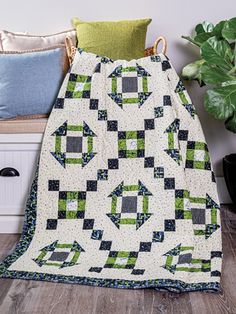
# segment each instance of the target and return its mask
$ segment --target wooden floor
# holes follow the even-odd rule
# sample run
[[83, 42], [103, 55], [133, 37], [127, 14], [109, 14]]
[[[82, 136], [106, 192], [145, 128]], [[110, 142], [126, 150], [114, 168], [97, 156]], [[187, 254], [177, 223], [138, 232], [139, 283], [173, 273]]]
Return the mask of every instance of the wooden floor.
[[[229, 211], [229, 207], [223, 207], [221, 212], [222, 214], [223, 238], [223, 250], [224, 254], [223, 265], [222, 290], [220, 293], [205, 293], [195, 292], [178, 294], [162, 292], [158, 292], [152, 289], [136, 290], [129, 290], [113, 289], [65, 284], [60, 284], [43, 282], [20, 280], [0, 279], [0, 314], [13, 314], [17, 313], [38, 314], [65, 314], [81, 313], [86, 314], [94, 313], [103, 314], [124, 314], [128, 313], [137, 314], [141, 313], [146, 314], [161, 313], [174, 314], [218, 314], [223, 313], [236, 314], [236, 215]], [[19, 237], [18, 235], [0, 235], [0, 259], [4, 258], [14, 247]]]

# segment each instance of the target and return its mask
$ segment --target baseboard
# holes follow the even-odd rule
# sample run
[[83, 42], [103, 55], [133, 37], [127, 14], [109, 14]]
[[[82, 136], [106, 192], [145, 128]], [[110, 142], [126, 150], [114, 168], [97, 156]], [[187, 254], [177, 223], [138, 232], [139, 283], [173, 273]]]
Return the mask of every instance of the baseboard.
[[226, 185], [224, 177], [216, 177], [217, 187], [219, 198], [220, 203], [223, 204], [231, 204], [232, 202], [232, 201], [229, 195]]
[[[24, 218], [23, 216], [14, 216], [16, 215], [7, 216], [3, 215], [5, 216], [0, 216], [0, 233], [13, 233], [11, 234], [17, 233], [21, 233], [23, 224]], [[228, 204], [232, 203], [232, 202], [228, 193], [224, 178], [225, 177], [217, 177], [216, 179], [220, 203], [223, 204]]]
[[17, 234], [22, 232], [23, 223], [24, 219], [24, 216], [0, 216], [0, 234], [3, 233]]

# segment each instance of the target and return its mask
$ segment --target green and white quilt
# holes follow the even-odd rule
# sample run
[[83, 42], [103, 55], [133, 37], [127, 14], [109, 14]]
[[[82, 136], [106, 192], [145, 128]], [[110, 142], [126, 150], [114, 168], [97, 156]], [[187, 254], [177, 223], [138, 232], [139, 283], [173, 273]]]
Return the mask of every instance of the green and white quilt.
[[48, 122], [43, 141], [39, 164], [26, 207], [26, 216], [22, 237], [14, 252], [5, 259], [0, 266], [0, 277], [41, 280], [119, 288], [153, 288], [174, 291], [217, 291], [220, 287], [221, 261], [222, 256], [221, 247], [220, 212], [215, 181], [208, 150], [198, 117], [185, 89], [167, 57], [162, 54], [131, 61], [115, 61], [78, 50], [72, 66], [63, 83]]

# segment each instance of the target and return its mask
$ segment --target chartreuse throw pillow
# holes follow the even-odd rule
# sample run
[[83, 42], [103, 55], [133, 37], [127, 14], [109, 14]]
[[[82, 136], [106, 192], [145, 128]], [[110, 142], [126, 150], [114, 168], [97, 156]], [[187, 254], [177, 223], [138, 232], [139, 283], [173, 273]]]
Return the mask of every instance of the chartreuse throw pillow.
[[73, 18], [72, 23], [77, 30], [78, 47], [83, 49], [87, 52], [91, 52], [101, 56], [106, 56], [114, 60], [122, 59], [125, 60], [137, 59], [143, 57], [144, 55], [147, 27], [150, 23], [151, 19], [126, 20], [120, 21], [85, 22], [77, 18]]

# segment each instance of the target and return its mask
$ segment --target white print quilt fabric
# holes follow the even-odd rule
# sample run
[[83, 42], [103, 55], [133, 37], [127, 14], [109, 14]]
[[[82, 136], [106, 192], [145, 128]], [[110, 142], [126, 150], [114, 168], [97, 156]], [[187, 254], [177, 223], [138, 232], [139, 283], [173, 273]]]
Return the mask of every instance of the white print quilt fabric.
[[43, 141], [39, 165], [27, 204], [24, 228], [21, 239], [14, 252], [0, 264], [0, 276], [6, 278], [32, 279], [118, 288], [153, 288], [178, 292], [200, 290], [217, 291], [220, 287], [221, 264], [222, 260], [220, 218], [220, 211], [214, 175], [206, 142], [196, 112], [184, 87], [167, 57], [161, 54], [130, 61], [114, 61], [78, 49], [72, 66], [65, 78], [49, 119]]

